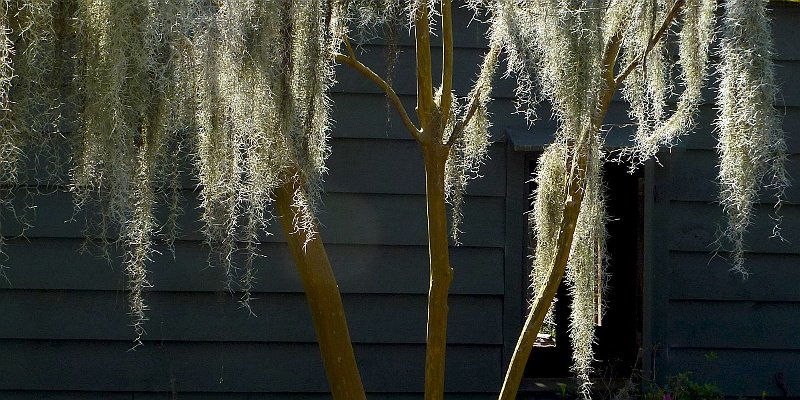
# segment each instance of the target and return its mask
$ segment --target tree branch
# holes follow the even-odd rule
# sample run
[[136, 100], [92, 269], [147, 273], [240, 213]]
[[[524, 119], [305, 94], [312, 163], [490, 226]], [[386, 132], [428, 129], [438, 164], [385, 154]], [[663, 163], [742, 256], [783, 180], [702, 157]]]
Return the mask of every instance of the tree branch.
[[684, 4], [684, 0], [677, 0], [670, 10], [658, 31], [654, 35], [650, 40], [643, 54], [639, 57], [631, 62], [615, 79], [615, 85], [618, 86], [648, 55], [666, 32], [669, 27], [677, 16], [680, 9]]
[[349, 55], [336, 54], [336, 61], [350, 66], [370, 80], [383, 90], [395, 109], [397, 110], [405, 127], [412, 136], [418, 141], [420, 140], [420, 131], [410, 118], [397, 94], [391, 86], [371, 69], [356, 59], [355, 53], [346, 36], [343, 41]]
[[464, 130], [471, 119], [477, 110], [480, 102], [480, 89], [476, 89], [473, 96], [468, 110], [463, 119], [457, 121], [451, 134], [446, 145], [450, 148], [463, 134]]
[[448, 118], [452, 104], [453, 66], [453, 44], [452, 11], [452, 0], [443, 0], [441, 3], [442, 25], [443, 57], [442, 82], [440, 105], [441, 112], [444, 118]]
[[435, 105], [433, 99], [432, 76], [429, 16], [428, 1], [423, 0], [418, 3], [414, 19], [417, 68], [417, 113], [424, 135], [426, 127], [427, 128], [435, 110]]
[[[477, 111], [481, 101], [481, 96], [485, 94], [477, 86], [480, 81], [480, 77], [471, 93], [470, 105], [467, 112], [461, 120], [457, 121], [454, 127], [453, 132], [450, 136], [446, 145], [449, 147], [453, 145], [463, 134], [464, 130]], [[491, 69], [492, 75], [497, 63], [497, 58], [501, 49], [501, 45], [493, 40], [489, 51], [484, 58], [484, 64], [482, 67], [482, 74], [486, 68]]]

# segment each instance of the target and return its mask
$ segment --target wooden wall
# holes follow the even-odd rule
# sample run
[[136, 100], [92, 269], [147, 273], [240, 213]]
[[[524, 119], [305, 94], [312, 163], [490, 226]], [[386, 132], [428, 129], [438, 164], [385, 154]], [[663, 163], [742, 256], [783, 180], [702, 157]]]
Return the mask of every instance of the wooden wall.
[[[300, 284], [281, 234], [268, 237], [260, 249], [268, 256], [259, 260], [252, 316], [238, 306], [235, 296], [223, 290], [221, 269], [207, 267], [208, 250], [201, 244], [195, 194], [188, 186], [186, 214], [182, 217], [184, 233], [176, 244], [175, 257], [162, 248], [149, 267], [152, 286], [144, 295], [149, 309], [144, 345], [130, 352], [134, 335], [127, 312], [124, 274], [118, 264], [78, 253], [82, 240], [82, 214], [74, 218], [71, 198], [64, 191], [27, 197], [17, 204], [36, 206], [34, 225], [21, 237], [6, 242], [8, 283], [0, 280], [0, 399], [162, 399], [320, 399], [329, 398], [309, 313]], [[373, 399], [407, 399], [420, 397], [423, 387], [428, 277], [424, 173], [421, 155], [380, 92], [364, 78], [343, 67], [337, 71], [338, 84], [334, 87], [332, 149], [319, 223], [343, 296], [355, 349], [366, 390]], [[506, 146], [501, 140], [493, 145], [481, 178], [471, 185], [465, 206], [462, 245], [452, 250], [451, 260], [455, 273], [450, 300], [449, 347], [447, 357], [447, 398], [482, 399], [499, 390], [504, 352], [519, 331], [521, 251], [518, 243], [509, 245], [506, 236], [510, 232], [521, 243], [524, 190], [507, 199]], [[456, 90], [463, 96], [468, 90], [485, 49], [482, 27], [466, 9], [457, 9]], [[395, 69], [394, 85], [413, 113], [414, 76], [413, 47], [401, 28], [399, 65]], [[511, 120], [513, 83], [506, 81], [497, 86], [498, 101], [493, 105], [497, 127]], [[362, 47], [361, 60], [383, 73], [383, 46], [379, 43]], [[18, 236], [23, 228], [5, 214], [1, 232], [7, 237]], [[507, 261], [516, 257], [514, 274], [506, 274]], [[514, 207], [514, 221], [506, 223], [509, 201]], [[515, 175], [515, 184], [522, 188], [524, 178]], [[508, 246], [517, 246], [514, 254], [508, 255]]]
[[[757, 208], [757, 218], [746, 237], [746, 266], [751, 273], [747, 280], [729, 271], [730, 265], [725, 259], [725, 251], [713, 257], [718, 230], [726, 222], [717, 198], [715, 141], [711, 125], [714, 117], [712, 106], [704, 107], [698, 132], [684, 139], [680, 145], [660, 157], [663, 167], [657, 166], [649, 171], [653, 184], [648, 193], [650, 201], [648, 282], [649, 306], [645, 311], [650, 330], [645, 367], [661, 378], [682, 372], [693, 371], [692, 379], [701, 383], [714, 383], [728, 396], [784, 396], [776, 383], [775, 374], [782, 373], [791, 397], [800, 395], [800, 285], [800, 192], [796, 180], [800, 175], [800, 30], [800, 7], [773, 2], [772, 14], [780, 95], [776, 103], [782, 115], [789, 151], [787, 167], [795, 185], [787, 191], [787, 203], [781, 208], [784, 242], [772, 237], [774, 211], [771, 192], [764, 190]], [[709, 90], [706, 100], [713, 100], [714, 92]]]

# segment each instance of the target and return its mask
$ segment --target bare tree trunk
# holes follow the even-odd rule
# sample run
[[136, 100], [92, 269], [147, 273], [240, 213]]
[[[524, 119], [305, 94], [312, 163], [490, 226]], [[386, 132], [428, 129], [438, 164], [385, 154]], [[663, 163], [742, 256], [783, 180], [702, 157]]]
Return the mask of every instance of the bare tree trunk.
[[568, 191], [569, 199], [564, 206], [562, 213], [563, 217], [559, 231], [557, 245], [557, 254], [547, 282], [535, 299], [533, 307], [527, 318], [521, 334], [516, 345], [509, 368], [505, 377], [499, 398], [503, 400], [512, 400], [516, 397], [526, 365], [538, 333], [564, 275], [573, 241], [575, 228], [583, 198], [583, 184], [585, 176], [586, 160], [584, 155], [579, 161], [577, 167], [572, 169], [574, 173], [570, 180]]
[[429, 146], [423, 146], [426, 175], [426, 189], [430, 276], [430, 283], [428, 299], [428, 314], [425, 377], [425, 400], [439, 400], [443, 398], [444, 386], [445, 360], [448, 312], [448, 291], [454, 274], [449, 262], [449, 238], [448, 221], [445, 203], [444, 172], [449, 148], [439, 143], [434, 143]]
[[319, 232], [310, 233], [311, 237], [307, 238], [307, 232], [296, 229], [295, 221], [302, 217], [301, 212], [293, 205], [296, 192], [304, 190], [296, 178], [291, 178], [275, 192], [275, 199], [283, 230], [302, 281], [312, 316], [326, 374], [332, 395], [334, 400], [362, 400], [366, 398], [357, 366], [346, 320], [340, 292], [322, 241]]

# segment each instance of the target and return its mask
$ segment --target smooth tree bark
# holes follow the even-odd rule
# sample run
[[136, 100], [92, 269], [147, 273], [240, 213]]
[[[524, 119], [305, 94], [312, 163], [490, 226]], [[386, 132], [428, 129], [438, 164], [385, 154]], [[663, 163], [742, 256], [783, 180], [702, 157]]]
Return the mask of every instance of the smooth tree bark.
[[[388, 99], [399, 114], [404, 125], [409, 133], [420, 145], [425, 167], [430, 279], [429, 285], [425, 372], [425, 400], [438, 400], [444, 397], [444, 384], [449, 288], [454, 275], [449, 260], [449, 235], [445, 185], [445, 168], [454, 139], [459, 133], [457, 128], [451, 135], [450, 140], [444, 141], [445, 130], [451, 117], [453, 69], [452, 5], [450, 0], [443, 0], [441, 4], [443, 57], [441, 97], [434, 98], [428, 1], [420, 1], [414, 17], [416, 60], [417, 102], [416, 111], [419, 127], [412, 120], [393, 89], [384, 79], [358, 60], [354, 50], [345, 36], [344, 43], [346, 54], [337, 55], [337, 61], [350, 66], [373, 82], [386, 93]], [[475, 111], [472, 106], [469, 113], [455, 126], [464, 127]]]
[[338, 400], [364, 400], [366, 396], [356, 362], [339, 288], [321, 238], [319, 231], [308, 232], [298, 229], [296, 223], [298, 219], [306, 217], [295, 205], [295, 197], [306, 195], [298, 172], [275, 191], [275, 202], [285, 236], [301, 279], [309, 306], [319, 345], [325, 371], [333, 399]]
[[[577, 156], [577, 166], [568, 165], [567, 170], [572, 172], [567, 185], [567, 199], [562, 210], [562, 220], [558, 232], [556, 256], [546, 284], [536, 296], [520, 335], [503, 382], [499, 398], [503, 400], [512, 400], [516, 398], [523, 374], [535, 341], [565, 273], [571, 250], [576, 226], [584, 196], [587, 152], [571, 148], [570, 153]], [[643, 55], [629, 64], [615, 76], [615, 68], [620, 49], [621, 38], [619, 34], [611, 39], [604, 50], [604, 87], [597, 97], [597, 110], [591, 122], [592, 135], [600, 130], [615, 93], [625, 79], [658, 43], [674, 20], [683, 5], [683, 0], [678, 0], [667, 15], [659, 30], [653, 34]], [[568, 164], [576, 162], [573, 156], [567, 159]], [[571, 143], [570, 147], [578, 146], [581, 144]]]

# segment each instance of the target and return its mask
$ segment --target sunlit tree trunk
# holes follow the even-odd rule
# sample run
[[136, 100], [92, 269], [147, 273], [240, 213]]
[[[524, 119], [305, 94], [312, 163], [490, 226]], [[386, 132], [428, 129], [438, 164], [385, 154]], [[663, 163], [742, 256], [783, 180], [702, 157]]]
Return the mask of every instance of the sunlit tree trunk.
[[311, 312], [325, 371], [333, 398], [337, 400], [354, 400], [365, 399], [365, 393], [357, 366], [346, 320], [340, 292], [319, 232], [307, 232], [297, 229], [296, 222], [298, 218], [302, 218], [301, 211], [295, 207], [295, 196], [303, 190], [296, 179], [290, 179], [275, 192], [275, 201], [284, 233], [300, 276]]

